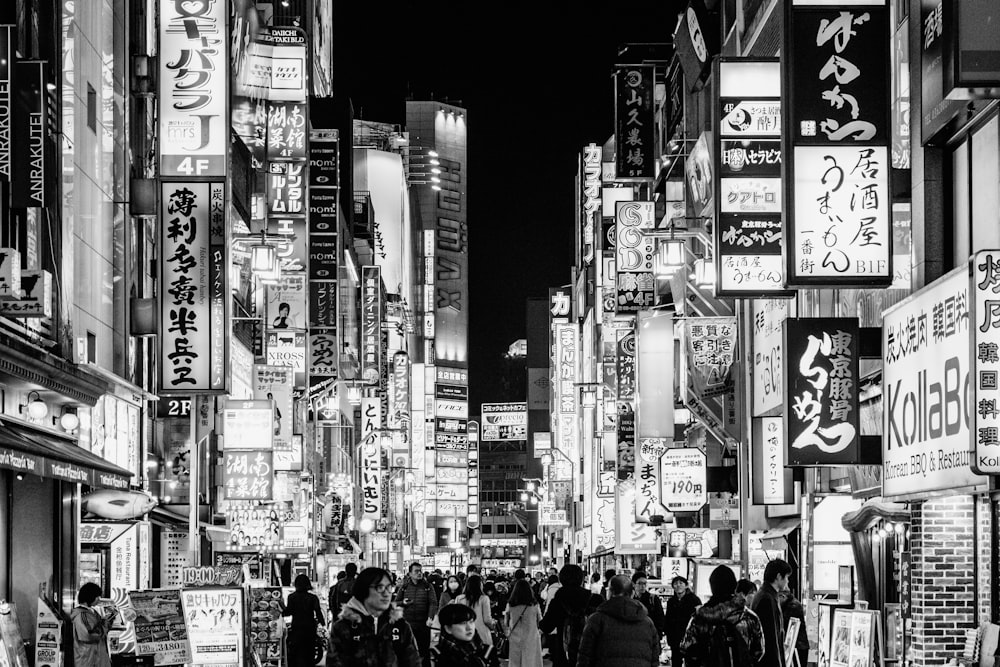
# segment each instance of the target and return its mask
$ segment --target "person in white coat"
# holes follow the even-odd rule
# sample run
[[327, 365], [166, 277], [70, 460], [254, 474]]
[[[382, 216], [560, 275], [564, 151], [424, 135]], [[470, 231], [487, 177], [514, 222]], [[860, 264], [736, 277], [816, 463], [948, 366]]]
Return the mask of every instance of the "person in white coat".
[[518, 580], [514, 584], [505, 613], [505, 623], [509, 629], [509, 667], [542, 667], [542, 654], [539, 628], [540, 614], [538, 605], [530, 586], [526, 580]]
[[483, 590], [483, 581], [480, 575], [473, 575], [468, 578], [462, 594], [454, 601], [459, 604], [463, 604], [474, 610], [476, 614], [476, 630], [484, 644], [493, 645], [493, 640], [491, 631], [495, 628], [496, 624], [490, 612], [490, 600]]

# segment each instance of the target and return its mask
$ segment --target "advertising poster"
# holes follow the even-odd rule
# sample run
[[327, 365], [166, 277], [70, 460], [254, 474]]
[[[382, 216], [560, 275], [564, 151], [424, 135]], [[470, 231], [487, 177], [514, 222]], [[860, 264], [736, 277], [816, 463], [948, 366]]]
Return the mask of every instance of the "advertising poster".
[[306, 277], [305, 273], [289, 274], [283, 273], [278, 283], [267, 287], [267, 320], [269, 328], [274, 330], [297, 329], [305, 329], [307, 322], [307, 315], [306, 304], [307, 300]]
[[260, 660], [261, 665], [265, 667], [279, 667], [281, 664], [284, 624], [282, 617], [283, 605], [281, 588], [277, 587], [250, 588], [250, 620], [251, 648]]
[[253, 396], [256, 401], [273, 401], [273, 421], [272, 434], [275, 470], [301, 470], [301, 455], [296, 457], [292, 442], [293, 428], [293, 370], [288, 367], [280, 366], [254, 365]]
[[294, 382], [296, 389], [305, 387], [306, 355], [306, 331], [268, 330], [266, 334], [266, 351], [267, 365], [274, 366], [284, 366], [291, 367], [294, 372]]
[[831, 667], [831, 625], [833, 608], [827, 605], [820, 605], [818, 615], [818, 626], [816, 634], [818, 639], [817, 644], [817, 667]]
[[666, 450], [659, 460], [661, 489], [660, 500], [670, 512], [691, 512], [698, 511], [708, 502], [707, 489], [707, 459], [705, 453], [696, 447], [689, 448], [674, 448]]
[[525, 440], [527, 436], [527, 403], [486, 403], [481, 405], [482, 423], [482, 429], [481, 440], [486, 441], [512, 441]]
[[184, 664], [190, 662], [186, 628], [180, 602], [180, 591], [176, 589], [153, 589], [155, 590], [131, 591], [129, 595], [135, 613], [136, 655], [154, 655], [154, 665], [169, 665]]
[[852, 615], [850, 610], [842, 609], [835, 609], [831, 640], [830, 667], [853, 667], [850, 659], [851, 655], [852, 639], [851, 633], [852, 629]]
[[62, 633], [62, 622], [44, 598], [39, 597], [37, 601], [37, 610], [35, 630], [35, 667], [61, 667], [63, 658], [61, 653]]
[[190, 648], [190, 662], [197, 665], [223, 665], [227, 667], [241, 667], [244, 663], [243, 649], [244, 641], [244, 607], [243, 590], [239, 588], [200, 588], [180, 590], [182, 607]]
[[847, 465], [867, 462], [860, 451], [858, 396], [859, 365], [860, 359], [858, 318], [789, 318], [784, 321], [784, 348], [787, 361], [785, 382], [787, 414], [785, 421], [789, 465]]

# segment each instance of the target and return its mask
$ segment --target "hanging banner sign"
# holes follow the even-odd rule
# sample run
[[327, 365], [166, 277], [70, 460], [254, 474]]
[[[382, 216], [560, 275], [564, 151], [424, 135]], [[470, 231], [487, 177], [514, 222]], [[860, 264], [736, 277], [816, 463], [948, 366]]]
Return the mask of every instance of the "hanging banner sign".
[[[408, 355], [404, 352], [396, 352], [393, 356], [392, 377], [390, 399], [390, 409], [388, 420], [390, 428], [408, 428], [410, 421], [410, 365]], [[465, 418], [468, 416], [468, 404], [464, 403]]]
[[[294, 371], [290, 367], [259, 365], [254, 365], [253, 393], [255, 401], [273, 401], [272, 427], [273, 439], [273, 450], [275, 454], [275, 470], [301, 470], [301, 460], [298, 468], [290, 467], [292, 462], [293, 410], [293, 397]], [[225, 445], [236, 445], [226, 429]]]
[[795, 314], [795, 301], [790, 299], [762, 299], [752, 301], [752, 373], [753, 377], [752, 406], [752, 416], [763, 416], [781, 408], [784, 396], [783, 387], [784, 365], [782, 324], [787, 317]]
[[[13, 89], [12, 82], [13, 65], [15, 58], [16, 26], [12, 25], [0, 25], [0, 120], [0, 165], [0, 179], [10, 183], [11, 175], [12, 138], [10, 120], [13, 116], [12, 93]], [[0, 292], [0, 299], [4, 296]]]
[[41, 61], [15, 61], [13, 65], [14, 74], [13, 91], [13, 116], [6, 120], [10, 123], [12, 162], [17, 166], [11, 175], [11, 206], [19, 208], [41, 208], [50, 204], [52, 194], [48, 176], [51, 169], [51, 152], [48, 148], [48, 96], [46, 70], [47, 63]]
[[293, 27], [265, 27], [260, 28], [246, 52], [246, 64], [240, 68], [240, 75], [235, 82], [241, 94], [253, 98], [288, 101], [303, 101], [307, 99], [307, 56], [306, 35], [301, 29]]
[[[972, 365], [971, 382], [972, 388], [971, 405], [975, 407], [971, 415], [974, 450], [972, 469], [981, 474], [1000, 474], [1000, 392], [1000, 306], [1000, 250], [984, 250], [975, 254], [971, 261], [972, 283]], [[934, 320], [934, 323], [944, 325], [943, 321]]]
[[294, 372], [294, 384], [297, 389], [305, 387], [306, 353], [306, 333], [302, 331], [268, 330], [266, 334], [266, 355], [268, 366], [284, 366], [291, 367]]
[[688, 375], [690, 388], [701, 398], [726, 394], [732, 387], [731, 371], [736, 351], [736, 319], [731, 317], [719, 318], [691, 318], [684, 320]]
[[968, 419], [977, 409], [968, 403], [974, 394], [968, 389], [971, 378], [971, 336], [969, 267], [961, 266], [884, 312], [882, 333], [883, 369], [883, 468], [882, 483], [883, 495], [888, 499], [917, 495], [923, 497], [934, 491], [956, 491], [984, 485], [988, 478], [974, 474], [972, 467], [973, 440], [970, 436]]
[[[619, 482], [616, 491], [617, 495], [616, 502], [612, 504], [615, 521], [612, 542], [616, 554], [642, 554], [659, 553], [658, 539], [656, 529], [648, 524], [635, 521], [636, 507], [636, 486], [633, 480]], [[602, 518], [598, 515], [598, 522]]]
[[160, 231], [160, 283], [161, 287], [159, 341], [160, 393], [191, 393], [224, 392], [227, 388], [229, 374], [225, 370], [228, 342], [228, 317], [230, 297], [227, 290], [228, 260], [226, 253], [225, 195], [224, 184], [203, 182], [172, 183], [164, 182], [162, 186], [162, 207]]
[[788, 361], [785, 368], [786, 441], [788, 445], [788, 465], [848, 465], [865, 463], [860, 448], [858, 399], [859, 387], [859, 328], [857, 318], [789, 318], [784, 321], [784, 352]]
[[618, 67], [615, 72], [616, 122], [616, 180], [637, 180], [652, 179], [655, 174], [655, 148], [653, 99], [654, 95], [654, 66], [631, 65]]
[[381, 426], [381, 405], [378, 398], [364, 397], [361, 405], [362, 415], [360, 452], [361, 464], [361, 516], [378, 522], [382, 515], [381, 445], [379, 434]]
[[267, 106], [267, 140], [266, 157], [268, 161], [307, 161], [307, 119], [308, 111], [306, 103], [294, 102], [269, 102]]
[[601, 223], [601, 176], [602, 148], [592, 143], [584, 148], [581, 157], [581, 253], [585, 264], [593, 261], [595, 249], [595, 231]]
[[637, 448], [637, 462], [635, 474], [636, 486], [636, 506], [635, 521], [643, 523], [649, 523], [652, 516], [657, 515], [663, 516], [669, 514], [661, 502], [661, 487], [659, 477], [659, 459], [667, 449], [669, 444], [667, 438], [640, 438]]
[[784, 158], [786, 166], [787, 281], [789, 285], [889, 285], [892, 281], [892, 255], [889, 142], [891, 62], [888, 0], [879, 0], [836, 3], [799, 0], [786, 4], [785, 43], [782, 49], [783, 113]]
[[[247, 449], [272, 451], [276, 410], [280, 411], [272, 395], [270, 399], [243, 401], [227, 400], [223, 412], [224, 448]], [[279, 369], [287, 372], [291, 369]], [[287, 414], [291, 418], [291, 410]]]
[[697, 448], [674, 448], [666, 450], [659, 460], [660, 464], [661, 502], [672, 512], [698, 512], [708, 503], [707, 486], [707, 459], [705, 453]]
[[794, 487], [792, 470], [786, 467], [786, 457], [784, 441], [783, 417], [764, 417], [752, 419], [752, 503], [756, 505], [778, 505], [794, 503]]
[[227, 20], [229, 8], [225, 2], [181, 2], [166, 0], [159, 3], [159, 76], [158, 115], [159, 119], [160, 175], [167, 178], [226, 177], [228, 146], [230, 139], [230, 119], [228, 108], [229, 85], [226, 77], [230, 71], [227, 47], [231, 39]]
[[309, 301], [309, 327], [321, 327], [334, 329], [338, 326], [337, 314], [338, 282], [331, 280], [317, 280], [312, 278], [308, 281]]
[[557, 396], [558, 414], [576, 414], [577, 351], [578, 342], [576, 324], [554, 324], [557, 381], [555, 385]]
[[382, 365], [381, 360], [381, 320], [382, 316], [381, 295], [381, 277], [380, 266], [363, 266], [362, 271], [361, 300], [361, 315], [362, 357], [361, 362], [362, 378], [366, 384], [376, 384], [381, 376]]
[[655, 282], [652, 271], [653, 267], [654, 243], [652, 237], [645, 235], [645, 231], [653, 228], [655, 220], [654, 202], [642, 202], [627, 201], [615, 203], [615, 259], [616, 291], [614, 312], [618, 314], [632, 314], [651, 306], [653, 302]]
[[267, 216], [302, 215], [306, 214], [305, 205], [306, 184], [305, 179], [306, 163], [301, 160], [297, 162], [269, 162], [267, 166], [266, 182], [267, 204]]

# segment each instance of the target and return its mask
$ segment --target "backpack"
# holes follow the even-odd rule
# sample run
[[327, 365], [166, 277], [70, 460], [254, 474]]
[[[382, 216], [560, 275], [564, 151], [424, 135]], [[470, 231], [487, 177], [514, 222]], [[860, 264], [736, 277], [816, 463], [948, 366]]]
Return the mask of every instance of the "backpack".
[[563, 628], [562, 637], [563, 648], [570, 661], [574, 665], [581, 641], [584, 628], [586, 624], [587, 616], [583, 611], [578, 613], [567, 613], [566, 620]]
[[[715, 667], [753, 667], [756, 663], [750, 651], [744, 638], [736, 624], [727, 620], [721, 620], [710, 627], [710, 641], [708, 649], [708, 658], [705, 664]], [[740, 620], [744, 619], [741, 613]]]
[[354, 581], [354, 579], [349, 579], [345, 578], [337, 583], [330, 591], [329, 598], [330, 613], [335, 620], [340, 611], [347, 602], [351, 599]]

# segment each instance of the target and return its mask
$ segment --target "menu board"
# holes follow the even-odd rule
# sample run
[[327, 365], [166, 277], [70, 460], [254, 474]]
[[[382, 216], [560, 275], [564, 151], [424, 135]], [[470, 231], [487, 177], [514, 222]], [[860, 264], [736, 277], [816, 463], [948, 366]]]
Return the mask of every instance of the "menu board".
[[279, 587], [250, 588], [250, 624], [251, 648], [260, 660], [261, 665], [265, 667], [269, 665], [281, 666], [282, 646], [281, 638], [283, 633], [282, 606], [282, 591]]
[[154, 589], [156, 590], [132, 591], [129, 594], [136, 617], [134, 622], [136, 637], [136, 655], [154, 655], [154, 665], [171, 665], [188, 663], [190, 659], [187, 640], [187, 633], [180, 603], [180, 591], [176, 589]]
[[244, 611], [243, 589], [234, 587], [206, 588], [182, 589], [180, 593], [190, 648], [190, 663], [197, 665], [212, 665], [228, 667], [242, 667], [244, 663], [243, 649]]
[[878, 612], [863, 610], [837, 609], [834, 613], [834, 619], [830, 667], [869, 667], [873, 665], [874, 655], [873, 647], [877, 636], [876, 619]]

